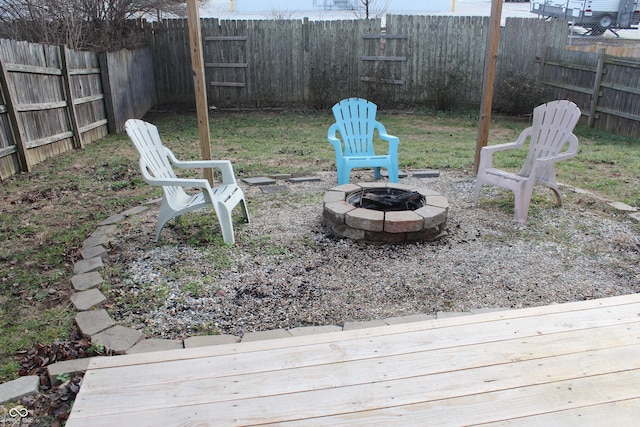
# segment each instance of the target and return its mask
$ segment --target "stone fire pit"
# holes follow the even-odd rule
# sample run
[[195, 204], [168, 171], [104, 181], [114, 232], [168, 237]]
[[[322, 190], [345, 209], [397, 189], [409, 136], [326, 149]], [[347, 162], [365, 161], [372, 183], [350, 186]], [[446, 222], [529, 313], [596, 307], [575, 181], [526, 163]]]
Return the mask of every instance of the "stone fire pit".
[[[433, 241], [447, 234], [445, 230], [448, 211], [448, 199], [435, 191], [424, 188], [401, 184], [387, 183], [350, 183], [332, 188], [325, 193], [322, 216], [325, 227], [334, 235], [360, 241], [383, 243], [394, 243], [418, 241]], [[398, 199], [402, 207], [385, 208], [389, 199]], [[412, 203], [405, 204], [408, 199]]]

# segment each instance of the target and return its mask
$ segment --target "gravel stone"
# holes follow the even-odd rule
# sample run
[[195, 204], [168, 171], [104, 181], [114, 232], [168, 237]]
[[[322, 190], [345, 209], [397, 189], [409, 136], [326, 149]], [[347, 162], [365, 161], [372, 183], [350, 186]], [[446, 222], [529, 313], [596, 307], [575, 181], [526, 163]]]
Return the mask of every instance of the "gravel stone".
[[[148, 337], [178, 339], [217, 332], [241, 337], [248, 332], [371, 321], [400, 316], [499, 308], [522, 308], [635, 293], [640, 290], [640, 239], [636, 222], [607, 205], [603, 199], [563, 187], [563, 208], [556, 207], [553, 192], [540, 186], [535, 192], [526, 227], [513, 221], [513, 194], [494, 187], [484, 186], [478, 208], [472, 207], [475, 178], [466, 172], [445, 170], [436, 178], [404, 178], [400, 183], [428, 188], [449, 198], [447, 234], [438, 241], [396, 244], [370, 244], [335, 238], [321, 224], [324, 191], [335, 187], [336, 172], [317, 173], [321, 180], [290, 184], [287, 192], [265, 194], [256, 186], [245, 187], [252, 222], [235, 224], [236, 246], [230, 247], [219, 244], [195, 246], [189, 242], [204, 228], [213, 227], [220, 232], [212, 213], [188, 214], [190, 225], [177, 227], [172, 222], [165, 227], [160, 244], [154, 242], [157, 208], [121, 222], [113, 240], [105, 281], [113, 286], [107, 293], [111, 315], [120, 324], [142, 330]], [[372, 172], [354, 171], [352, 182], [372, 181]]]

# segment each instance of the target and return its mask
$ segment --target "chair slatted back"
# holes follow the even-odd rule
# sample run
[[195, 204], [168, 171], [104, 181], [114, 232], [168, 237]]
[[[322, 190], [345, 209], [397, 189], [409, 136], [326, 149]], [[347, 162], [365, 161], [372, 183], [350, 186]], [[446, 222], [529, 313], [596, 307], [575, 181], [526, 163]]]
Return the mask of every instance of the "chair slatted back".
[[[128, 135], [136, 147], [140, 155], [140, 168], [154, 178], [161, 179], [173, 179], [177, 178], [168, 156], [168, 149], [163, 146], [156, 126], [150, 123], [140, 120], [132, 119], [125, 122], [125, 129]], [[168, 197], [184, 194], [184, 190], [178, 186], [164, 186], [163, 189]]]
[[333, 106], [332, 110], [344, 144], [344, 156], [350, 156], [359, 155], [368, 156], [375, 155], [373, 144], [373, 135], [376, 121], [377, 105], [364, 99], [358, 98], [349, 98], [339, 102]]
[[562, 152], [569, 139], [572, 132], [580, 117], [581, 113], [576, 104], [566, 100], [559, 100], [546, 103], [539, 106], [534, 109], [531, 135], [529, 150], [522, 169], [517, 173], [522, 176], [529, 176], [533, 167], [535, 160], [539, 158], [554, 156]]

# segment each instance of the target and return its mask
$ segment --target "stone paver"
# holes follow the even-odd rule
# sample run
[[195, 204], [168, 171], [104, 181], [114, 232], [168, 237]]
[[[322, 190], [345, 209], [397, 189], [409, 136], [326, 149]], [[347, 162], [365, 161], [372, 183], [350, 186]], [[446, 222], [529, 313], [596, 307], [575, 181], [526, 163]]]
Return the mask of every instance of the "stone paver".
[[103, 346], [107, 349], [117, 354], [123, 354], [144, 338], [144, 333], [134, 329], [118, 325], [91, 336], [92, 342]]
[[237, 343], [241, 341], [240, 337], [229, 335], [224, 334], [222, 335], [194, 336], [184, 339], [184, 347], [187, 348], [202, 347], [207, 346], [229, 344]]
[[436, 317], [438, 319], [467, 316], [473, 314], [470, 312], [437, 312]]
[[371, 321], [364, 321], [346, 322], [343, 327], [343, 331], [344, 331], [369, 328], [383, 326], [389, 326], [382, 320], [375, 320]]
[[103, 263], [101, 257], [95, 257], [97, 258], [92, 258], [84, 260], [80, 260], [74, 263], [74, 274], [79, 274], [86, 273], [99, 270], [103, 268]]
[[[111, 224], [109, 225], [105, 225], [97, 227], [91, 235], [92, 236], [97, 236], [95, 237], [102, 236], [106, 236], [114, 234], [117, 229], [117, 225], [115, 224]], [[125, 217], [121, 215], [122, 219], [123, 218]]]
[[437, 170], [415, 170], [417, 171], [412, 171], [412, 175], [413, 177], [422, 178], [432, 178], [439, 177], [441, 173]]
[[83, 336], [91, 336], [110, 328], [114, 326], [115, 322], [103, 308], [98, 310], [92, 310], [80, 312], [76, 315], [75, 322]]
[[283, 338], [291, 337], [292, 336], [287, 330], [281, 329], [273, 329], [275, 330], [253, 332], [244, 334], [241, 340], [241, 342], [259, 341], [264, 340]]
[[93, 271], [91, 272], [78, 274], [73, 276], [71, 279], [71, 283], [75, 290], [80, 291], [88, 290], [97, 286], [103, 283], [103, 279], [101, 275], [98, 271]]
[[92, 247], [104, 245], [107, 243], [107, 237], [103, 234], [99, 235], [92, 235], [86, 239], [83, 245], [83, 249], [86, 249]]
[[509, 308], [499, 307], [496, 307], [492, 308], [485, 308], [471, 309], [470, 312], [472, 314], [476, 314], [491, 313], [496, 312], [505, 311], [509, 310]]
[[311, 182], [315, 182], [320, 181], [322, 180], [318, 177], [312, 176], [305, 176], [301, 177], [292, 177], [286, 180], [289, 182], [292, 183]]
[[272, 185], [276, 183], [277, 182], [273, 179], [266, 177], [256, 177], [252, 178], [243, 178], [242, 181], [252, 186], [257, 185]]
[[8, 382], [0, 384], [0, 404], [10, 401], [16, 401], [23, 397], [35, 394], [39, 392], [39, 376], [24, 376]]
[[628, 216], [637, 221], [640, 222], [640, 213], [632, 213], [628, 215]]
[[626, 212], [634, 212], [638, 211], [638, 208], [634, 207], [631, 206], [622, 202], [610, 202], [612, 203], [608, 203], [608, 205], [619, 211]]
[[131, 216], [142, 213], [148, 210], [148, 206], [138, 206], [133, 208], [132, 208], [122, 212], [122, 215], [127, 216]]
[[435, 315], [425, 314], [415, 314], [417, 315], [402, 316], [387, 318], [383, 320], [386, 324], [390, 325], [394, 325], [415, 322], [431, 320], [435, 319]]
[[90, 289], [89, 290], [78, 292], [71, 295], [70, 300], [78, 310], [82, 311], [91, 309], [91, 308], [99, 305], [106, 301], [106, 298], [99, 289]]
[[77, 373], [86, 371], [90, 362], [91, 358], [83, 358], [79, 359], [76, 359], [58, 362], [47, 366], [48, 375], [52, 385], [59, 385], [62, 381], [57, 377], [60, 375]]
[[83, 259], [88, 259], [98, 257], [104, 260], [108, 257], [108, 250], [101, 245], [97, 245], [99, 246], [94, 246], [82, 249], [81, 251], [81, 255]]
[[125, 215], [121, 214], [117, 214], [109, 217], [105, 219], [98, 223], [99, 226], [103, 226], [116, 224], [120, 222], [125, 219]]
[[339, 332], [343, 330], [343, 328], [339, 326], [335, 325], [325, 325], [321, 326], [300, 327], [289, 329], [289, 333], [293, 336], [301, 336], [321, 334], [324, 333]]
[[175, 340], [161, 339], [143, 339], [143, 340], [134, 345], [133, 347], [126, 351], [127, 354], [131, 354], [170, 350], [179, 349], [183, 349], [184, 347], [182, 341]]

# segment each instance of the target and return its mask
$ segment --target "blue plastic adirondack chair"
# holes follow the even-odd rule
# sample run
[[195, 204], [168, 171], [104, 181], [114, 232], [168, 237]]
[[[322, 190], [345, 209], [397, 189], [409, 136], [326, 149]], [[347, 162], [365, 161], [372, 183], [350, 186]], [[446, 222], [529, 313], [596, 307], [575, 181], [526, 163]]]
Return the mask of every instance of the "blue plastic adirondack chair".
[[[358, 98], [347, 98], [335, 104], [332, 108], [336, 123], [332, 124], [328, 131], [328, 140], [333, 145], [336, 155], [336, 163], [338, 174], [338, 185], [349, 183], [350, 172], [354, 168], [363, 168], [374, 167], [374, 179], [380, 179], [380, 168], [387, 168], [389, 182], [398, 183], [398, 153], [399, 139], [394, 136], [388, 135], [385, 126], [376, 120], [377, 105], [364, 99]], [[387, 155], [376, 155], [374, 148], [374, 130], [377, 130], [380, 139], [388, 142], [389, 147]], [[336, 134], [340, 133], [340, 139]]]

